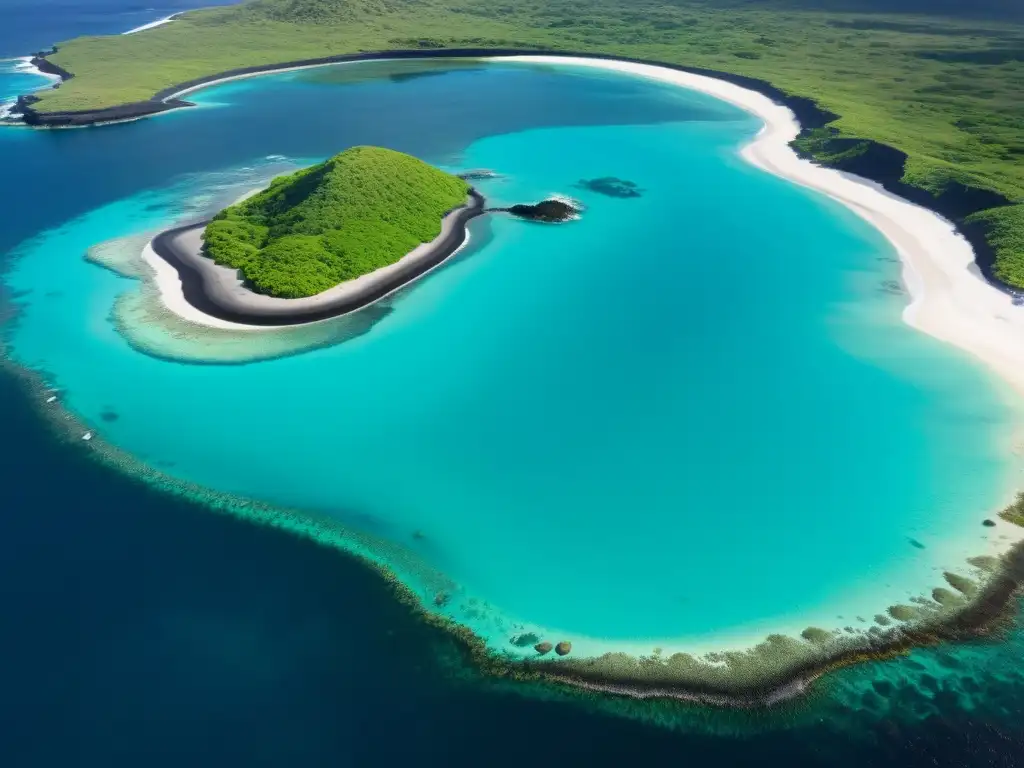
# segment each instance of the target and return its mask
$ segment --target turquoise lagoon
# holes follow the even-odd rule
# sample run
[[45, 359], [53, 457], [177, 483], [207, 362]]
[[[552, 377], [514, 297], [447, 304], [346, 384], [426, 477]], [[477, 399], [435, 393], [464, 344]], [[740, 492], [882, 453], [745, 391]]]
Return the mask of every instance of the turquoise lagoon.
[[[747, 647], [771, 632], [797, 633], [806, 626], [867, 630], [876, 614], [944, 585], [943, 571], [970, 572], [966, 557], [994, 552], [1008, 533], [980, 526], [1016, 484], [1015, 405], [1005, 390], [967, 356], [903, 325], [899, 261], [880, 233], [829, 199], [753, 168], [737, 152], [761, 127], [756, 119], [708, 96], [625, 75], [507, 64], [457, 66], [346, 65], [235, 82], [197, 93], [198, 108], [138, 123], [56, 136], [13, 130], [0, 135], [0, 159], [32, 152], [71, 177], [49, 218], [26, 232], [5, 279], [20, 313], [5, 335], [12, 360], [41, 372], [59, 392], [59, 402], [111, 445], [192, 488], [264, 502], [334, 523], [357, 551], [392, 567], [429, 608], [469, 626], [497, 650], [521, 653], [508, 639], [523, 632], [573, 643], [574, 655]], [[503, 175], [477, 184], [494, 206], [569, 193], [587, 206], [581, 221], [553, 227], [495, 216], [473, 222], [470, 245], [449, 264], [361, 316], [285, 332], [214, 332], [137, 326], [154, 313], [138, 282], [82, 258], [97, 243], [134, 268], [145, 234], [214, 208], [281, 171], [363, 142], [395, 147], [451, 169], [491, 168]], [[638, 199], [609, 198], [578, 184], [601, 176], [632, 180], [644, 191]]]

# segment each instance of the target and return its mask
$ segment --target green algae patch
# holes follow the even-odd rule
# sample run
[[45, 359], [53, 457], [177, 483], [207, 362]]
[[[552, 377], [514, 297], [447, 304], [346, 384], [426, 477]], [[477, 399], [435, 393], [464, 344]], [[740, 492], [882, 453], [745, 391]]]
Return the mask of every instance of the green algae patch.
[[833, 635], [831, 632], [815, 627], [808, 627], [801, 632], [801, 637], [809, 642], [820, 644], [832, 639]]
[[1019, 492], [1014, 501], [999, 513], [999, 517], [1006, 521], [1022, 527], [1024, 527], [1024, 492]]
[[395, 263], [418, 246], [439, 236], [443, 215], [465, 203], [470, 187], [467, 182], [403, 153], [376, 147], [353, 147], [315, 166], [274, 179], [267, 189], [218, 213], [204, 230], [204, 253], [218, 264], [238, 269], [256, 292], [282, 298], [298, 298], [316, 295], [338, 284]]
[[958, 596], [949, 590], [944, 588], [935, 588], [932, 592], [932, 598], [934, 601], [942, 606], [956, 605], [962, 602], [962, 598]]
[[944, 577], [949, 585], [964, 595], [969, 597], [975, 595], [978, 588], [976, 583], [970, 579], [954, 573], [949, 572], [945, 572]]
[[967, 562], [971, 565], [986, 573], [994, 572], [1000, 564], [1000, 559], [989, 555], [983, 555], [974, 557], [968, 558]]
[[913, 607], [905, 605], [896, 605], [888, 607], [888, 612], [891, 617], [899, 621], [907, 622], [912, 621], [920, 617], [920, 611]]

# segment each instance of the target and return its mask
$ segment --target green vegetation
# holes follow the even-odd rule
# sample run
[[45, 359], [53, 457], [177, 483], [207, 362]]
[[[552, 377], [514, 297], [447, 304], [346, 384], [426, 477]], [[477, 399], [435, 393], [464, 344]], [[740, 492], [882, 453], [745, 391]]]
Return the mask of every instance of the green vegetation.
[[353, 147], [316, 166], [274, 179], [268, 189], [219, 213], [204, 231], [205, 252], [218, 263], [239, 269], [259, 293], [288, 298], [312, 296], [348, 280], [396, 262], [423, 242], [428, 242], [439, 235], [443, 214], [465, 202], [470, 185], [415, 158], [390, 150], [372, 147]]
[[1024, 527], [1024, 492], [1019, 492], [1013, 503], [1012, 503], [998, 514], [1005, 521]]
[[51, 60], [76, 76], [41, 99], [39, 111], [85, 109], [143, 100], [171, 85], [237, 67], [388, 48], [533, 47], [606, 53], [714, 69], [765, 79], [788, 93], [808, 97], [840, 116], [808, 151], [823, 163], [835, 162], [863, 150], [863, 144], [834, 153], [828, 137], [870, 139], [893, 147], [909, 155], [903, 181], [937, 195], [961, 185], [999, 193], [1019, 205], [981, 213], [975, 220], [990, 233], [997, 255], [997, 275], [1024, 287], [1024, 8], [1018, 4], [987, 0], [966, 4], [950, 0], [518, 0], [253, 0], [242, 5], [187, 13], [175, 22], [136, 35], [80, 39], [63, 44]]

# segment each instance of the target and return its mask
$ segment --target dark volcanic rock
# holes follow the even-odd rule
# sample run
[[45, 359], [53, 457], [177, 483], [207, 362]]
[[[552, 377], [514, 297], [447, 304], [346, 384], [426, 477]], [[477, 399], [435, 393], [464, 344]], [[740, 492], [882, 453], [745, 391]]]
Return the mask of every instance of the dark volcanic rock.
[[536, 204], [518, 204], [505, 209], [494, 209], [499, 211], [503, 210], [523, 219], [548, 223], [563, 222], [573, 218], [578, 214], [578, 209], [570, 203], [560, 199], [549, 199]]
[[995, 527], [996, 523], [993, 520], [989, 519], [985, 519], [982, 524], [983, 526], [988, 527]]
[[534, 646], [535, 651], [540, 655], [545, 655], [551, 651], [553, 647], [550, 642], [541, 642]]
[[509, 643], [515, 647], [524, 648], [532, 645], [536, 645], [540, 639], [535, 633], [523, 633], [525, 634], [516, 635], [510, 638]]
[[555, 647], [555, 652], [560, 656], [564, 656], [570, 653], [572, 647], [570, 642], [566, 641], [560, 641]]
[[497, 178], [501, 175], [491, 169], [473, 169], [461, 173], [455, 174], [460, 178], [468, 181], [475, 180]]
[[580, 188], [610, 197], [621, 198], [637, 198], [642, 196], [643, 190], [634, 182], [614, 177], [602, 177], [597, 179], [581, 180], [576, 185]]

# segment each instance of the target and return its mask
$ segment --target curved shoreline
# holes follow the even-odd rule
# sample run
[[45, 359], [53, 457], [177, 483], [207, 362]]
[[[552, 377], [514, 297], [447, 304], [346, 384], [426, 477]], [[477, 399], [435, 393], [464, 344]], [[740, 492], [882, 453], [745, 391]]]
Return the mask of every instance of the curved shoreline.
[[[814, 99], [789, 93], [762, 79], [722, 71], [599, 52], [583, 52], [538, 48], [496, 48], [396, 49], [335, 55], [231, 69], [182, 82], [160, 90], [147, 100], [91, 110], [70, 110], [39, 113], [31, 107], [39, 98], [31, 94], [20, 96], [12, 110], [22, 115], [23, 125], [42, 128], [71, 128], [127, 122], [196, 105], [180, 97], [205, 87], [260, 75], [345, 63], [394, 59], [478, 58], [493, 59], [521, 56], [543, 56], [558, 60], [579, 59], [637, 64], [717, 79], [758, 93], [792, 111], [800, 127], [796, 138], [805, 138], [814, 130], [824, 128], [841, 116], [820, 107]], [[1012, 293], [1019, 290], [999, 280], [995, 273], [995, 251], [988, 239], [987, 225], [966, 221], [970, 215], [993, 208], [1012, 205], [1014, 201], [990, 190], [952, 183], [938, 195], [902, 181], [908, 156], [900, 150], [872, 139], [837, 137], [828, 141], [837, 154], [856, 145], [865, 149], [853, 157], [839, 160], [832, 166], [878, 183], [888, 191], [948, 218], [972, 246], [975, 263], [987, 281], [1004, 292]], [[55, 48], [31, 56], [31, 63], [43, 73], [65, 81], [75, 76], [46, 58], [56, 52]]]
[[[533, 674], [578, 686], [622, 695], [693, 700], [721, 706], [763, 706], [802, 692], [810, 681], [839, 666], [903, 653], [911, 648], [945, 640], [979, 637], [1001, 619], [1024, 579], [1024, 551], [1017, 545], [1004, 559], [1002, 569], [963, 610], [927, 623], [887, 631], [884, 637], [852, 639], [842, 648], [822, 653], [764, 676], [756, 685], [699, 685], [692, 682], [664, 683], [639, 682], [626, 676], [618, 677], [599, 666], [600, 659], [572, 659], [514, 662], [494, 658], [479, 639], [466, 639], [479, 661], [487, 668], [501, 668], [512, 674]], [[910, 242], [898, 242], [883, 223], [871, 218], [886, 207], [881, 201], [893, 199], [862, 181], [799, 159], [788, 146], [788, 132], [801, 130], [785, 108], [755, 93], [787, 120], [784, 124], [765, 117], [767, 129], [742, 151], [745, 158], [769, 171], [831, 195], [880, 228], [899, 250], [912, 289], [921, 289], [928, 278], [921, 274], [932, 255], [926, 245], [917, 252], [912, 231]], [[897, 198], [898, 205], [922, 211], [940, 243], [962, 242], [951, 225], [932, 213]], [[919, 318], [919, 307], [942, 292], [942, 286], [929, 286], [928, 293], [917, 293], [905, 315], [908, 321]], [[829, 174], [822, 187], [816, 179], [790, 176], [794, 162]], [[970, 279], [999, 295], [996, 290], [968, 272], [958, 276], [959, 264], [954, 260], [949, 278], [955, 280]], [[863, 190], [852, 198], [853, 189], [838, 184], [840, 179]], [[962, 256], [963, 248], [957, 245], [955, 254]], [[559, 58], [559, 63], [580, 63]], [[465, 637], [457, 626], [454, 632]], [[912, 260], [924, 260], [917, 266]]]
[[[364, 308], [416, 280], [444, 262], [466, 242], [468, 221], [485, 213], [483, 196], [471, 189], [467, 204], [446, 214], [442, 221], [441, 231], [435, 239], [418, 247], [398, 261], [313, 296], [297, 299], [285, 299], [257, 294], [244, 287], [235, 270], [218, 265], [201, 254], [201, 234], [208, 221], [179, 226], [160, 233], [150, 243], [151, 254], [173, 268], [180, 284], [173, 285], [171, 276], [152, 261], [147, 251], [146, 257], [156, 273], [156, 282], [165, 304], [173, 311], [194, 322], [210, 324], [206, 317], [221, 321], [231, 327], [263, 328], [292, 326], [334, 318]], [[182, 311], [177, 294], [182, 298], [196, 313]]]

